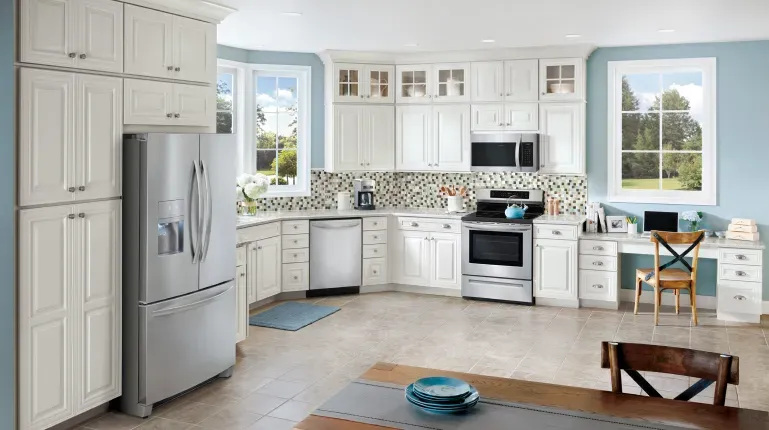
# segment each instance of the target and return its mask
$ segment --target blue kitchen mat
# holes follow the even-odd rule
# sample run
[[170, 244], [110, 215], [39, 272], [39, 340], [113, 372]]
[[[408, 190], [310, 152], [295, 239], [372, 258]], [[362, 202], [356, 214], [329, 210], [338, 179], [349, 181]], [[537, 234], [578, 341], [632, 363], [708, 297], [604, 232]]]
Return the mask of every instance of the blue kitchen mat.
[[316, 305], [298, 302], [286, 302], [258, 314], [254, 315], [249, 318], [249, 324], [255, 326], [259, 326], [291, 331], [296, 331], [319, 320], [340, 310], [339, 307]]

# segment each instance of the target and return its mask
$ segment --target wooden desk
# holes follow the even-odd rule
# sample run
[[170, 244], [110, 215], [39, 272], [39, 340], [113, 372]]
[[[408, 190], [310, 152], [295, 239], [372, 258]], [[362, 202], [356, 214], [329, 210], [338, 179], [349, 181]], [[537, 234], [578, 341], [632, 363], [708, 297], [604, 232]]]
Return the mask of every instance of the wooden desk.
[[[384, 363], [378, 363], [360, 377], [365, 380], [397, 384], [405, 386], [420, 378], [430, 376], [452, 376], [465, 380], [478, 389], [482, 397], [594, 413], [623, 418], [643, 420], [651, 424], [676, 426], [694, 429], [734, 430], [739, 429], [769, 429], [769, 412], [663, 399], [627, 394], [616, 394], [611, 392], [503, 378], [437, 370]], [[311, 415], [294, 428], [298, 430], [382, 430], [391, 428]]]

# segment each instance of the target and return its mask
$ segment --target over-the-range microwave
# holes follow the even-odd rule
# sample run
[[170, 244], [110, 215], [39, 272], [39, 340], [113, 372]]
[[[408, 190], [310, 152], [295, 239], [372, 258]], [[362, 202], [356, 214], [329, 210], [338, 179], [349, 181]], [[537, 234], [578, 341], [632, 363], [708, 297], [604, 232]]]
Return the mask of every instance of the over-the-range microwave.
[[539, 133], [493, 132], [473, 132], [471, 136], [471, 171], [510, 172], [537, 172], [539, 168]]

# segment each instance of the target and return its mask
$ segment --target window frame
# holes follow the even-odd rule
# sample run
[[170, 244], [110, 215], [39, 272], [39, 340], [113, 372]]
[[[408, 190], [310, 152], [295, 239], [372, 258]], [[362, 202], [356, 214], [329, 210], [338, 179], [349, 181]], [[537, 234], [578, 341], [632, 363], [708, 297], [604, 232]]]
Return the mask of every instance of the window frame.
[[255, 117], [256, 113], [255, 98], [255, 79], [258, 73], [279, 73], [283, 72], [297, 78], [297, 114], [299, 126], [297, 132], [297, 172], [296, 183], [292, 185], [271, 185], [266, 193], [260, 196], [264, 198], [285, 197], [305, 197], [311, 195], [310, 182], [311, 168], [310, 164], [311, 146], [311, 85], [312, 79], [311, 66], [264, 64], [250, 64], [218, 59], [219, 68], [235, 69], [238, 73], [236, 88], [237, 94], [234, 98], [238, 102], [235, 108], [242, 114], [237, 115], [237, 127], [233, 121], [233, 127], [242, 132], [237, 133], [239, 162], [238, 167], [238, 174], [256, 172], [256, 149], [255, 145], [256, 131]]
[[237, 121], [238, 113], [238, 101], [241, 97], [238, 96], [238, 90], [241, 82], [238, 82], [239, 72], [237, 68], [229, 66], [218, 65], [217, 70], [217, 87], [218, 85], [218, 74], [230, 74], [233, 76], [232, 83], [233, 88], [230, 89], [232, 94], [232, 109], [229, 111], [216, 108], [216, 113], [222, 113], [231, 112], [232, 118], [232, 130], [230, 134], [237, 135], [239, 130]]
[[[608, 150], [607, 164], [608, 202], [647, 203], [689, 205], [717, 205], [716, 122], [717, 112], [716, 89], [716, 58], [688, 58], [686, 59], [675, 59], [612, 61], [608, 62], [608, 102], [607, 106], [608, 122]], [[679, 73], [682, 72], [702, 72], [703, 104], [702, 145], [702, 191], [662, 190], [628, 190], [622, 188], [622, 76], [630, 74], [657, 73]]]

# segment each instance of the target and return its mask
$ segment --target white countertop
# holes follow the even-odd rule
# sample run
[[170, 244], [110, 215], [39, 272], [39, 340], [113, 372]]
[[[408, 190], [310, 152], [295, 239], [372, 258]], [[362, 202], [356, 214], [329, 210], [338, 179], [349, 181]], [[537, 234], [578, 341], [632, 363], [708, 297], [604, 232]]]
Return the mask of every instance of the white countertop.
[[543, 215], [534, 219], [534, 224], [554, 224], [577, 225], [581, 225], [587, 218], [583, 215], [576, 215], [563, 214], [559, 215]]
[[[701, 244], [701, 247], [710, 248], [728, 248], [751, 249], [755, 249], [762, 250], [766, 248], [762, 241], [747, 241], [728, 239], [720, 239], [715, 237], [713, 238], [705, 238]], [[591, 240], [614, 241], [626, 243], [649, 243], [651, 238], [640, 235], [630, 235], [626, 233], [593, 233], [583, 232], [579, 238], [582, 240]]]
[[461, 213], [447, 213], [446, 209], [434, 208], [385, 208], [373, 210], [349, 210], [345, 211], [335, 210], [300, 210], [278, 211], [261, 211], [253, 216], [238, 215], [237, 220], [237, 228], [242, 228], [254, 226], [275, 221], [309, 219], [344, 218], [357, 218], [383, 216], [391, 215], [398, 216], [409, 216], [426, 218], [459, 219], [468, 214], [467, 212]]

